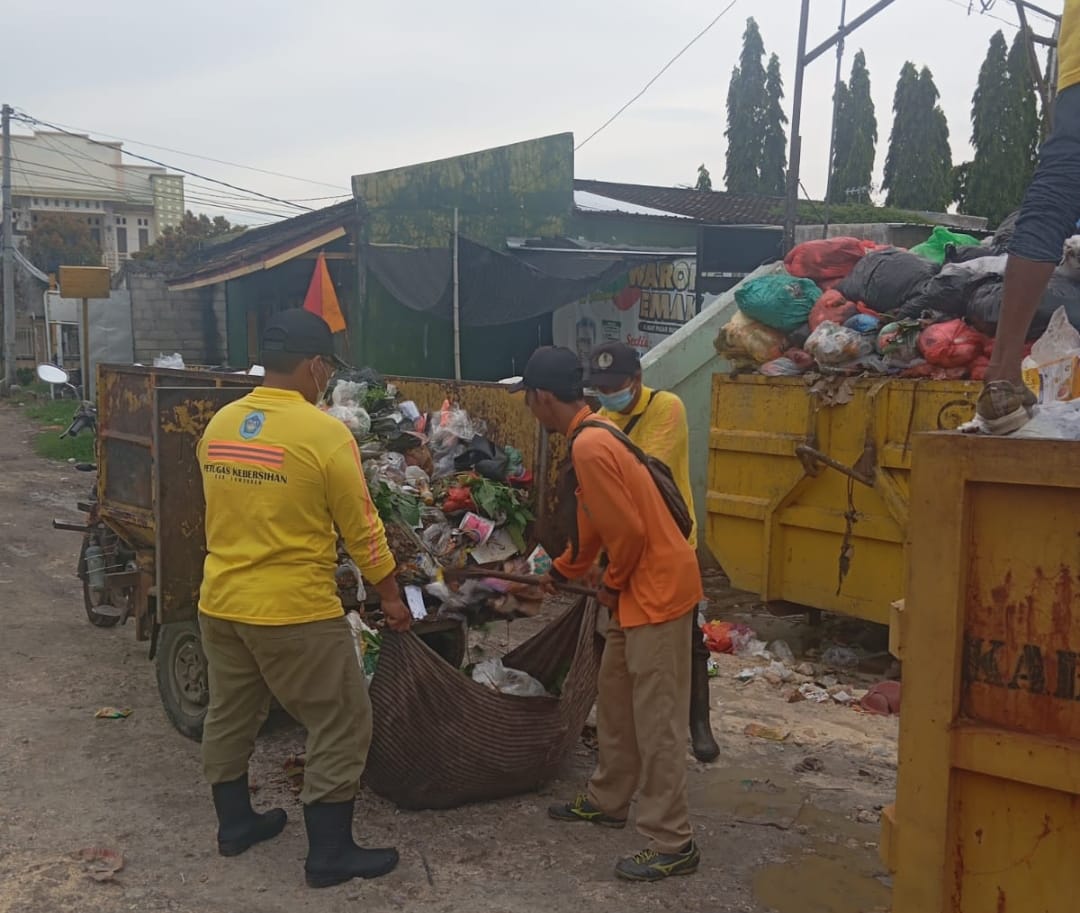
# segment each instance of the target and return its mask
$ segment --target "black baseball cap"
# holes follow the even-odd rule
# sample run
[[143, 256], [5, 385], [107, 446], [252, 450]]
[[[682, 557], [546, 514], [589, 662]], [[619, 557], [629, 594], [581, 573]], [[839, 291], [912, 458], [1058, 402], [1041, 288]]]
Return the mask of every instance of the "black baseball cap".
[[583, 370], [576, 354], [568, 348], [551, 346], [537, 349], [532, 355], [526, 365], [521, 380], [509, 387], [509, 391], [513, 393], [529, 390], [543, 390], [568, 396], [581, 393], [583, 385]]
[[330, 361], [338, 368], [349, 368], [335, 353], [332, 333], [326, 322], [319, 316], [301, 308], [287, 309], [272, 316], [264, 331], [262, 339], [262, 352], [277, 352], [309, 357], [320, 356]]
[[607, 385], [611, 383], [620, 383], [636, 375], [641, 369], [640, 357], [637, 351], [629, 345], [619, 342], [600, 344], [591, 350], [588, 365], [588, 380], [591, 385]]

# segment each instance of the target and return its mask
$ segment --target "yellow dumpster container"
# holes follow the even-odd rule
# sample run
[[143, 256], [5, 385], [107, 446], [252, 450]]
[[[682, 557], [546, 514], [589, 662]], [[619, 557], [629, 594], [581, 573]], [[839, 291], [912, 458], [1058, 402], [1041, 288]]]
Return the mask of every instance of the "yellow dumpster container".
[[965, 437], [953, 434], [920, 435], [914, 442], [909, 527], [910, 546], [905, 603], [896, 615], [895, 647], [904, 663], [897, 803], [884, 818], [883, 853], [894, 872], [893, 913], [1066, 913], [1080, 908], [1080, 447], [1070, 442]]
[[913, 435], [926, 431], [949, 430], [972, 418], [980, 383], [869, 378], [853, 381], [830, 402], [810, 391], [804, 378], [714, 375], [708, 467], [706, 545], [737, 588], [758, 594], [763, 601], [784, 601], [888, 624], [891, 603], [904, 595], [903, 572], [908, 519], [908, 487]]

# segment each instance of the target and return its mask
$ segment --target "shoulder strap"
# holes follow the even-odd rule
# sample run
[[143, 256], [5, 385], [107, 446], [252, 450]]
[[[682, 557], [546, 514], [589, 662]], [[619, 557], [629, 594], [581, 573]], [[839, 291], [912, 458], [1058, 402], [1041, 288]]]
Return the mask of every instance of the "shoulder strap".
[[578, 427], [570, 441], [570, 446], [584, 428], [598, 428], [607, 431], [621, 441], [635, 456], [644, 465], [649, 457], [622, 431], [611, 423], [585, 419]]
[[652, 390], [644, 408], [641, 412], [631, 418], [627, 425], [622, 429], [624, 434], [629, 437], [638, 423], [648, 410], [658, 391]]

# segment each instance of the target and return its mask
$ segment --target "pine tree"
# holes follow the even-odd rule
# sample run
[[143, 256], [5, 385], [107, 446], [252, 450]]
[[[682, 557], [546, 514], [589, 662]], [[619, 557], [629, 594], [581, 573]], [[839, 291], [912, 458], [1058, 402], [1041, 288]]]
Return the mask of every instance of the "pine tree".
[[713, 190], [710, 172], [703, 162], [698, 169], [698, 175], [695, 189], [699, 191], [711, 191]]
[[781, 104], [784, 96], [779, 57], [775, 53], [770, 58], [766, 76], [766, 98], [759, 192], [773, 196], [783, 196], [786, 188], [787, 148], [787, 138], [784, 126], [789, 122]]
[[870, 192], [878, 137], [876, 115], [870, 89], [870, 80], [864, 53], [861, 49], [855, 56], [849, 82], [838, 86], [837, 120], [831, 185], [831, 203], [871, 203]]
[[739, 64], [733, 71], [727, 98], [727, 144], [725, 178], [727, 190], [731, 192], [752, 193], [759, 192], [761, 185], [760, 167], [762, 162], [765, 135], [766, 87], [766, 74], [762, 61], [765, 52], [760, 32], [754, 18], [749, 18], [747, 22]]
[[1032, 177], [1038, 156], [1038, 148], [1041, 136], [1041, 126], [1037, 99], [1028, 57], [1029, 52], [1027, 35], [1022, 29], [1015, 37], [1007, 59], [1007, 67], [1009, 79], [1009, 120], [1010, 144], [1014, 157], [1014, 187], [1013, 208], [1019, 207], [1024, 192]]
[[904, 64], [897, 85], [893, 103], [894, 119], [888, 154], [886, 159], [883, 186], [887, 191], [886, 205], [905, 209], [943, 211], [953, 198], [953, 169], [948, 126], [944, 113], [938, 104], [939, 94], [929, 69], [924, 67], [920, 73], [910, 61]]
[[997, 222], [1011, 210], [1010, 199], [1013, 195], [1010, 156], [1008, 145], [1010, 85], [1007, 63], [1007, 46], [1003, 32], [999, 30], [991, 37], [987, 53], [979, 73], [978, 83], [972, 98], [972, 127], [971, 142], [975, 152], [965, 183], [962, 203], [964, 212], [986, 216], [993, 222]]

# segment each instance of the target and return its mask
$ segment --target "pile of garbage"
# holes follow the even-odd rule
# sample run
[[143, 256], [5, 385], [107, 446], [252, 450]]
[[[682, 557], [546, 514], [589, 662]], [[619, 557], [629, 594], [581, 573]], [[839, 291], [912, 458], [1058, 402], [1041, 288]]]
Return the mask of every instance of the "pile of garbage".
[[[484, 421], [447, 400], [437, 412], [425, 413], [412, 401], [402, 400], [397, 389], [376, 372], [368, 368], [341, 372], [332, 381], [322, 408], [345, 424], [356, 438], [371, 496], [384, 524], [408, 604], [416, 620], [455, 619], [475, 626], [496, 617], [510, 618], [538, 613], [541, 592], [510, 593], [507, 581], [482, 576], [463, 578], [447, 572], [473, 567], [517, 574], [543, 573], [550, 560], [539, 547], [526, 557], [526, 529], [534, 518], [531, 506], [532, 475], [518, 450], [491, 441]], [[366, 596], [358, 569], [342, 549], [338, 569], [339, 592], [356, 594], [354, 599], [343, 599], [347, 606], [363, 604]]]
[[[1008, 218], [994, 236], [983, 241], [938, 226], [926, 242], [907, 250], [844, 236], [807, 242], [792, 248], [778, 272], [748, 280], [734, 291], [738, 312], [721, 331], [715, 345], [720, 354], [736, 363], [737, 368], [774, 376], [867, 374], [944, 380], [983, 379], [990, 360], [1002, 299], [1006, 252], [1015, 218]], [[1080, 268], [1066, 260], [1053, 276], [1032, 323], [1028, 340], [1035, 341], [1050, 329], [1052, 316], [1061, 309], [1064, 325], [1080, 326]], [[1036, 360], [1027, 365], [1037, 371], [1042, 363]], [[1054, 359], [1062, 345], [1054, 344]]]

